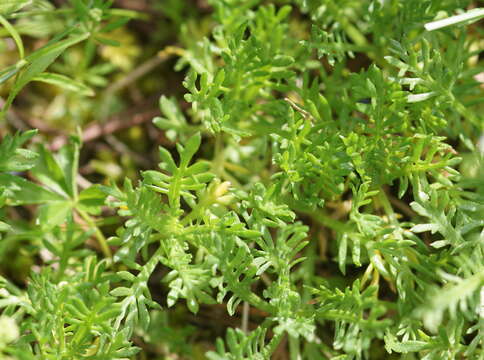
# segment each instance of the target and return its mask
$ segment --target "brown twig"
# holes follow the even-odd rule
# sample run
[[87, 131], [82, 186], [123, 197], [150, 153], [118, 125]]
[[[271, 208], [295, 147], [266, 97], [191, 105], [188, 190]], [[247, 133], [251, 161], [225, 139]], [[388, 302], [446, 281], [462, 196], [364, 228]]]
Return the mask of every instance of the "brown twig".
[[395, 197], [391, 195], [388, 195], [389, 200], [392, 205], [394, 206], [409, 218], [412, 218], [416, 216], [416, 214], [406, 203]]
[[[96, 123], [88, 127], [83, 131], [82, 142], [88, 142], [105, 135], [113, 133], [120, 130], [135, 126], [150, 120], [160, 113], [156, 110], [149, 110], [139, 113], [131, 112], [130, 120], [126, 122], [126, 117], [121, 117], [120, 115], [114, 116], [104, 124], [100, 124]], [[169, 46], [147, 61], [123, 78], [106, 89], [107, 95], [112, 94], [122, 89], [148, 73], [172, 56], [175, 55], [181, 56], [183, 53], [183, 49], [173, 46]], [[59, 136], [53, 140], [50, 149], [55, 151], [64, 145], [67, 141], [65, 136]], [[145, 107], [149, 104], [151, 105], [152, 101], [148, 101], [144, 104], [140, 105], [138, 109]]]
[[[159, 110], [151, 109], [139, 113], [139, 109], [135, 109], [137, 110], [123, 116], [123, 114], [118, 114], [112, 117], [104, 124], [95, 123], [89, 126], [83, 131], [82, 142], [86, 143], [108, 134], [112, 134], [112, 133], [151, 121], [152, 118], [159, 114]], [[62, 147], [67, 142], [67, 138], [64, 134], [55, 138], [50, 145], [50, 150], [55, 151]]]
[[110, 95], [124, 88], [130, 84], [134, 82], [143, 76], [150, 72], [169, 58], [172, 54], [164, 53], [160, 53], [149, 59], [145, 62], [137, 67], [131, 72], [119, 80], [115, 82], [106, 89], [106, 94]]

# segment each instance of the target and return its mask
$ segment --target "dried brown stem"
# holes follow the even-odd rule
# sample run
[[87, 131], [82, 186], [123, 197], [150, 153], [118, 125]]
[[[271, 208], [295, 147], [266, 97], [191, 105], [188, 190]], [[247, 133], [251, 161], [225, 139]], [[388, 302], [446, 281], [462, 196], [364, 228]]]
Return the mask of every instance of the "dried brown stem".
[[[141, 124], [151, 120], [154, 117], [159, 114], [159, 111], [155, 109], [150, 109], [143, 112], [138, 112], [139, 108], [135, 111], [125, 115], [119, 113], [111, 118], [104, 124], [94, 123], [86, 128], [83, 132], [82, 138], [82, 142], [89, 142], [106, 135]], [[55, 151], [62, 147], [67, 141], [67, 137], [63, 135], [61, 136], [55, 137], [50, 146], [51, 150]]]

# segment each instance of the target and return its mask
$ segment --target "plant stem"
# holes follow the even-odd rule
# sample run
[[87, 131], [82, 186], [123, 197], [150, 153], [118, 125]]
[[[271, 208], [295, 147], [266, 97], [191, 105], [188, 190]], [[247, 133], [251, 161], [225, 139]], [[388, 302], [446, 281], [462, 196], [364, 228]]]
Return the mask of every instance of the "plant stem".
[[214, 158], [213, 161], [213, 169], [215, 173], [218, 177], [221, 177], [221, 175], [224, 169], [224, 161], [223, 140], [223, 135], [220, 133], [218, 133], [215, 138]]
[[277, 348], [283, 338], [283, 335], [281, 334], [278, 334], [274, 335], [268, 345], [267, 345], [265, 353], [267, 359], [268, 358], [269, 360], [270, 357], [274, 352]]
[[288, 337], [289, 341], [289, 345], [290, 359], [293, 360], [301, 360], [300, 347], [300, 342], [299, 337], [295, 337], [290, 335]]
[[326, 214], [322, 211], [318, 209], [312, 213], [308, 214], [315, 220], [319, 223], [323, 225], [336, 231], [344, 231], [346, 226], [345, 223], [342, 222], [332, 218]]
[[249, 315], [250, 305], [247, 301], [244, 301], [243, 306], [242, 318], [241, 327], [242, 331], [247, 334], [248, 332]]
[[396, 218], [396, 215], [390, 202], [383, 188], [382, 187], [378, 193], [377, 198], [384, 210], [389, 219], [391, 224], [395, 225], [399, 223], [398, 222]]
[[85, 212], [83, 210], [77, 209], [77, 211], [81, 217], [85, 220], [88, 225], [94, 229], [95, 233], [94, 233], [97, 239], [103, 253], [107, 258], [111, 258], [112, 254], [106, 239], [91, 217], [90, 215], [89, 215]]

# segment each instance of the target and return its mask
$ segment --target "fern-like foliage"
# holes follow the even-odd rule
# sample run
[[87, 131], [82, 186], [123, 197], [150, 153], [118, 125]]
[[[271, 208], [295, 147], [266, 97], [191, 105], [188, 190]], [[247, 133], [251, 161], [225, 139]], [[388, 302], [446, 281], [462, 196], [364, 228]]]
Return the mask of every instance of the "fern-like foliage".
[[[312, 0], [275, 1], [209, 0], [194, 11], [184, 2], [168, 1], [153, 6], [163, 11], [162, 21], [179, 30], [179, 47], [169, 47], [160, 53], [179, 56], [174, 69], [185, 70], [184, 98], [160, 96], [160, 115], [152, 121], [166, 136], [158, 150], [159, 164], [123, 178], [92, 184], [86, 180], [81, 136], [71, 136], [63, 146], [46, 146], [33, 130], [5, 136], [0, 142], [0, 357], [10, 359], [133, 359], [139, 356], [200, 358], [204, 352], [210, 360], [270, 359], [285, 351], [289, 359], [380, 359], [400, 355], [406, 359], [483, 359], [484, 211], [482, 116], [482, 65], [477, 52], [479, 28], [470, 24], [482, 17], [482, 9], [465, 11], [477, 3], [465, 0], [354, 1]], [[16, 113], [8, 109], [31, 81], [40, 81], [75, 93], [79, 102], [107, 84], [104, 76], [113, 69], [98, 63], [97, 53], [118, 43], [104, 35], [123, 26], [130, 17], [144, 18], [139, 13], [111, 8], [113, 1], [71, 1], [60, 9], [47, 1], [10, 0], [0, 5], [1, 36], [11, 36], [20, 57], [0, 72], [0, 83], [5, 83], [8, 94], [0, 115], [11, 121]], [[45, 45], [25, 55], [23, 37], [33, 35], [25, 24], [44, 24], [53, 23], [35, 36], [45, 39]], [[79, 73], [70, 65], [85, 51]], [[204, 322], [204, 331], [195, 328], [209, 314], [217, 319]], [[206, 346], [208, 337], [222, 334], [227, 335]], [[100, 109], [93, 99], [85, 108]], [[219, 320], [220, 308], [229, 315]], [[138, 78], [138, 69], [126, 79]], [[76, 124], [84, 118], [77, 111]], [[197, 11], [203, 20], [191, 17]]]

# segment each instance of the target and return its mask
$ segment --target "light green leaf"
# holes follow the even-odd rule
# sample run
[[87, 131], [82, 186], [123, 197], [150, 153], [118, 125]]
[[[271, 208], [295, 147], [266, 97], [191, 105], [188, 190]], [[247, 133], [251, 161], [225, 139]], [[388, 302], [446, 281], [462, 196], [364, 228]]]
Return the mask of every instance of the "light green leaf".
[[427, 31], [431, 31], [439, 29], [446, 27], [465, 23], [468, 24], [478, 21], [484, 17], [484, 8], [476, 8], [461, 14], [453, 16], [443, 19], [431, 22], [425, 24], [425, 28]]
[[0, 232], [4, 232], [8, 231], [11, 227], [7, 223], [0, 221]]
[[201, 141], [201, 137], [200, 133], [197, 133], [188, 140], [186, 144], [185, 148], [180, 154], [181, 159], [180, 164], [180, 168], [185, 168], [187, 167], [189, 162], [195, 153], [196, 153], [200, 146]]
[[73, 207], [73, 203], [69, 201], [57, 201], [42, 205], [39, 209], [39, 214], [37, 220], [39, 225], [45, 229], [49, 229], [55, 226], [60, 225], [64, 223], [67, 217], [71, 212]]
[[94, 90], [87, 86], [82, 83], [60, 74], [44, 72], [34, 77], [31, 81], [37, 81], [46, 83], [54, 85], [66, 90], [71, 91], [83, 96], [94, 96], [95, 94]]
[[427, 93], [415, 94], [411, 94], [407, 96], [407, 101], [408, 103], [412, 103], [421, 102], [429, 99], [437, 95], [437, 93], [435, 92], [425, 92]]
[[76, 136], [71, 136], [69, 144], [65, 146], [60, 149], [57, 157], [57, 161], [63, 172], [65, 179], [66, 188], [71, 197], [75, 198], [77, 195], [77, 179], [79, 159], [79, 153], [80, 139]]
[[99, 186], [92, 186], [80, 192], [78, 200], [78, 205], [81, 210], [85, 211], [90, 214], [97, 215], [100, 213], [106, 197], [106, 194], [101, 190]]
[[0, 4], [0, 14], [4, 15], [8, 14], [13, 13], [21, 9], [25, 6], [33, 2], [31, 1], [33, 0], [2, 0]]
[[43, 147], [39, 147], [39, 152], [40, 156], [37, 165], [31, 170], [36, 179], [49, 188], [57, 193], [61, 194], [65, 198], [73, 196], [68, 189], [66, 181], [65, 175], [60, 165], [52, 153]]
[[19, 53], [20, 59], [24, 59], [24, 48], [22, 40], [20, 36], [16, 30], [4, 17], [0, 15], [0, 24], [4, 26], [6, 30], [7, 30], [14, 40], [18, 49]]
[[21, 60], [16, 64], [8, 67], [0, 72], [0, 84], [4, 83], [18, 73], [23, 67], [27, 65], [27, 63], [25, 60]]
[[35, 204], [66, 200], [62, 196], [53, 192], [47, 190], [38, 185], [17, 176], [9, 174], [0, 174], [0, 186], [4, 186], [7, 190], [7, 196], [10, 200], [12, 205]]
[[421, 351], [428, 347], [429, 345], [428, 343], [421, 341], [412, 340], [400, 342], [397, 342], [395, 337], [389, 333], [385, 337], [385, 347], [390, 354], [393, 351], [400, 353], [416, 352]]
[[14, 136], [7, 135], [0, 144], [0, 172], [9, 172], [24, 171], [33, 167], [38, 154], [29, 150], [20, 148], [23, 144], [34, 136], [38, 132], [35, 130], [31, 130], [23, 133], [19, 133]]
[[84, 33], [84, 34], [73, 36], [67, 39], [59, 41], [40, 49], [26, 58], [29, 64], [17, 79], [12, 89], [6, 102], [3, 107], [1, 115], [4, 116], [14, 99], [24, 86], [28, 84], [34, 78], [44, 71], [50, 65], [68, 48], [84, 40], [89, 37], [89, 33]]
[[130, 295], [133, 293], [132, 289], [124, 287], [117, 287], [110, 292], [111, 295], [118, 297], [122, 297]]

